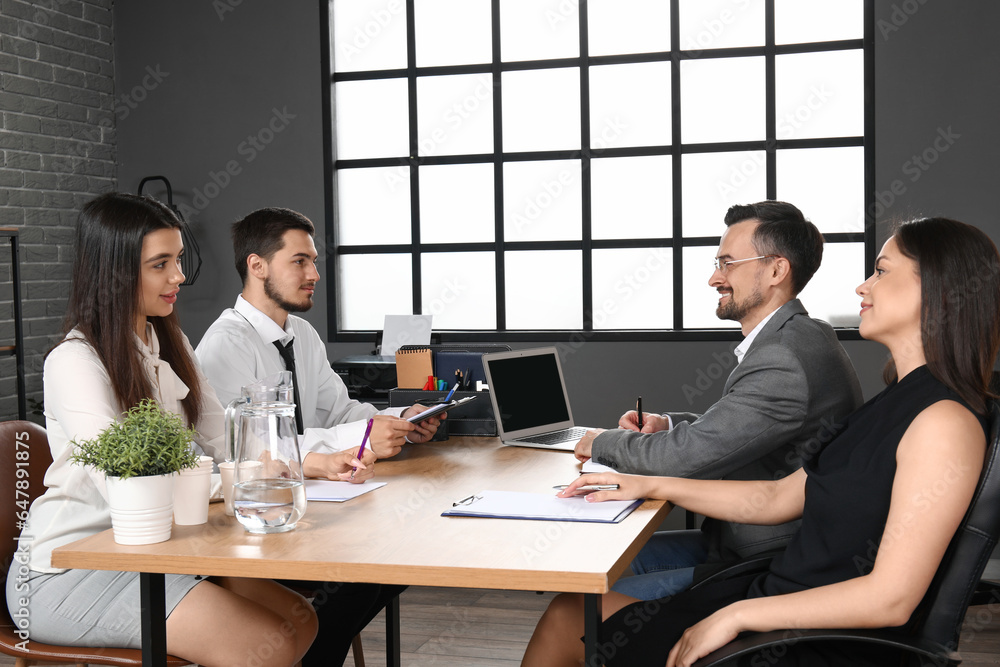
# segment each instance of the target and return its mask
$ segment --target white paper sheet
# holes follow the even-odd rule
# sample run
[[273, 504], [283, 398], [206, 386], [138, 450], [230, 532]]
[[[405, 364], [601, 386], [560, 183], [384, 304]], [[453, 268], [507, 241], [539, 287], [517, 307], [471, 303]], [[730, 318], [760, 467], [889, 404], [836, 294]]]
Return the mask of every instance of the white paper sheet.
[[432, 329], [432, 315], [385, 315], [382, 340], [380, 354], [384, 356], [393, 356], [399, 347], [406, 345], [429, 345]]
[[304, 482], [308, 501], [343, 502], [384, 486], [387, 482], [376, 482], [368, 480], [361, 484], [355, 484], [343, 481], [309, 479]]

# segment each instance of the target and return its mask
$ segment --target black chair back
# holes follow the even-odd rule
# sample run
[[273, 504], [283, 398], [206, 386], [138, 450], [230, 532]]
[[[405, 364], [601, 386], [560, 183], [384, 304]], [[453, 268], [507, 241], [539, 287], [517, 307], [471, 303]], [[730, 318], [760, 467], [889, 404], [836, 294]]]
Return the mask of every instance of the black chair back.
[[996, 544], [1000, 530], [1000, 402], [990, 401], [990, 424], [984, 468], [969, 509], [953, 539], [938, 571], [927, 592], [915, 617], [914, 633], [953, 649], [957, 647], [962, 622], [977, 585]]

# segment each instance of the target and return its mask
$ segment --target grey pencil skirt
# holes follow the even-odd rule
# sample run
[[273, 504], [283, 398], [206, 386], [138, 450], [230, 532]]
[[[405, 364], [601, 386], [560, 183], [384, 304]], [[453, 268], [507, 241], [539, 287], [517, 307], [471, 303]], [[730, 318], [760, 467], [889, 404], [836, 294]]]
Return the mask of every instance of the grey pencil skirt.
[[[21, 637], [49, 644], [72, 646], [136, 648], [141, 647], [141, 624], [139, 575], [133, 572], [70, 570], [60, 573], [43, 573], [27, 570], [15, 560], [11, 565], [6, 582], [7, 605], [16, 629], [22, 632]], [[165, 576], [166, 610], [167, 617], [185, 595], [205, 578], [193, 575], [167, 575]]]

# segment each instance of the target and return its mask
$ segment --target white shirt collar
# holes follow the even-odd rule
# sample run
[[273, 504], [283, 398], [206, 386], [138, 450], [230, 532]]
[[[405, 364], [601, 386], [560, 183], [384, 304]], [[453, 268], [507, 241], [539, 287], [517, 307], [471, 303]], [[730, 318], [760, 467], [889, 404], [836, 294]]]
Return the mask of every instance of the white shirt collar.
[[279, 340], [285, 345], [294, 338], [288, 320], [284, 330], [268, 316], [239, 295], [234, 310], [248, 321], [264, 342], [269, 343]]
[[745, 338], [733, 351], [737, 359], [737, 364], [741, 363], [743, 358], [757, 336], [762, 329], [777, 311], [777, 308], [762, 319], [762, 320]]

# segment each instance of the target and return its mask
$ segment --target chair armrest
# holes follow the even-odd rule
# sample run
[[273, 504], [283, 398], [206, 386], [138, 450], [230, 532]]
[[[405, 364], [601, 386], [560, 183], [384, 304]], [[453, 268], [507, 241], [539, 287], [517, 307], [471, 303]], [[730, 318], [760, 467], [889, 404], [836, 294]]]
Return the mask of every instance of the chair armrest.
[[783, 630], [760, 633], [749, 633], [740, 637], [696, 662], [692, 667], [720, 667], [742, 656], [771, 648], [775, 649], [774, 656], [782, 655], [787, 646], [806, 641], [841, 642], [862, 642], [900, 649], [906, 652], [931, 658], [935, 665], [957, 665], [961, 660], [960, 655], [955, 651], [934, 642], [918, 637], [907, 636], [885, 630]]
[[695, 589], [707, 584], [749, 574], [760, 573], [767, 571], [776, 553], [770, 552], [727, 564], [719, 564], [719, 569], [696, 581], [690, 588]]

